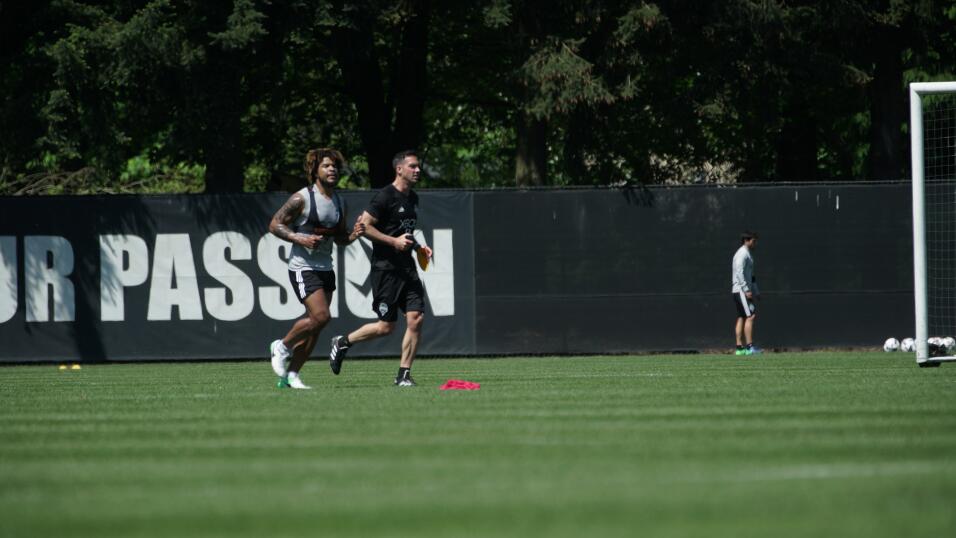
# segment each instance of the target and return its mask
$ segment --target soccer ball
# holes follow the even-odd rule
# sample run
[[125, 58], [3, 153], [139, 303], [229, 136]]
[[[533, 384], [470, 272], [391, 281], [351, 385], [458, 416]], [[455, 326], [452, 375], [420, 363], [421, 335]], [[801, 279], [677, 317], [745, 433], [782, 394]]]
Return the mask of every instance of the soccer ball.
[[900, 345], [900, 350], [904, 352], [915, 352], [915, 340], [912, 338], [904, 338]]
[[885, 352], [894, 352], [899, 350], [900, 346], [900, 342], [895, 338], [891, 337], [885, 341], [883, 348]]
[[943, 339], [940, 337], [930, 337], [927, 342], [929, 345], [934, 346], [941, 347], [943, 344]]
[[956, 340], [952, 337], [944, 337], [942, 340], [942, 345], [948, 349], [951, 350], [956, 346]]

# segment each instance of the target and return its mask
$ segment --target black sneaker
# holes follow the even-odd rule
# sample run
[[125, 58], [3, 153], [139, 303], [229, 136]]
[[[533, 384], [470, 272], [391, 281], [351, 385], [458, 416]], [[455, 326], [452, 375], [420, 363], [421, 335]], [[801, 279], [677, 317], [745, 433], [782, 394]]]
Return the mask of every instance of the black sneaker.
[[344, 336], [340, 335], [332, 338], [329, 363], [332, 373], [336, 375], [340, 374], [341, 367], [350, 346], [341, 345], [340, 343], [344, 338]]
[[409, 372], [406, 372], [403, 378], [396, 377], [394, 384], [400, 387], [413, 387], [417, 385], [414, 380], [411, 376]]

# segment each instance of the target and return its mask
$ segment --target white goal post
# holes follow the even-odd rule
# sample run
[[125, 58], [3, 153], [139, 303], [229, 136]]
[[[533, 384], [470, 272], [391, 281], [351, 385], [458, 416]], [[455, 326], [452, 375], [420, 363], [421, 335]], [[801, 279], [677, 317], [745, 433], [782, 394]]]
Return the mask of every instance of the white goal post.
[[[948, 236], [956, 233], [956, 223], [952, 217], [956, 212], [956, 197], [939, 202], [931, 201], [937, 208], [946, 207], [942, 225], [950, 227], [943, 231], [934, 227], [928, 235], [927, 228], [927, 182], [944, 185], [946, 194], [956, 186], [956, 121], [950, 126], [939, 129], [930, 125], [931, 137], [943, 133], [932, 141], [932, 148], [950, 148], [950, 153], [941, 157], [934, 151], [931, 164], [932, 172], [927, 174], [926, 149], [927, 136], [924, 124], [924, 99], [939, 94], [952, 94], [956, 103], [956, 82], [942, 82], [910, 83], [910, 116], [914, 263], [915, 329], [916, 359], [919, 366], [938, 366], [941, 362], [956, 361], [953, 351], [937, 345], [931, 346], [927, 341], [932, 336], [930, 322], [931, 300], [937, 300], [930, 297], [930, 272], [949, 271], [946, 267], [930, 266], [933, 260], [928, 260], [928, 255], [934, 255], [927, 240], [936, 241], [938, 236], [944, 237], [947, 243], [952, 242]], [[934, 290], [939, 280], [944, 290], [953, 290], [956, 279], [949, 277], [949, 273], [942, 272], [942, 278], [934, 278]], [[941, 322], [934, 317], [934, 330], [939, 330], [940, 325], [945, 326], [948, 331], [938, 336], [952, 336], [956, 325], [945, 317]], [[954, 265], [951, 258], [942, 262], [948, 266]], [[935, 217], [931, 214], [930, 222], [937, 226]], [[944, 167], [935, 166], [940, 160], [944, 161]], [[956, 309], [956, 303], [946, 308]], [[948, 301], [952, 302], [956, 297], [950, 296]], [[937, 198], [930, 192], [933, 201]], [[951, 115], [956, 120], [956, 113]]]

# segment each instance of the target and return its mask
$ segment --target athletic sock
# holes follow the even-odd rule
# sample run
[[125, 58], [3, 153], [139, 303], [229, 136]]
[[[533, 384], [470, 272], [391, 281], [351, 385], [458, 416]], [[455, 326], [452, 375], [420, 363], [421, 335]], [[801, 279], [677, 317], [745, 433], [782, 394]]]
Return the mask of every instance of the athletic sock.
[[277, 348], [280, 353], [284, 355], [288, 355], [289, 351], [286, 346], [282, 340], [279, 340], [279, 342]]
[[339, 340], [338, 345], [341, 347], [346, 348], [351, 346], [352, 345], [350, 341], [349, 340], [347, 335], [345, 335]]
[[751, 349], [753, 348], [753, 344], [751, 343], [747, 344], [746, 347], [747, 349]]
[[410, 368], [406, 368], [400, 367], [398, 371], [397, 379], [402, 380], [406, 378], [406, 376], [408, 376], [410, 372]]
[[739, 350], [743, 350], [744, 348], [744, 346], [742, 345], [736, 345], [736, 349]]

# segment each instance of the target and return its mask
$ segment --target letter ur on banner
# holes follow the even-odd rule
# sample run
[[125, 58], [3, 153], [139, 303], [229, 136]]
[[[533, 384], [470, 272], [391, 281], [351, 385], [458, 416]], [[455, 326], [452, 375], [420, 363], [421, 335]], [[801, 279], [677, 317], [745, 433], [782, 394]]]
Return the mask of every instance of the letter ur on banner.
[[24, 241], [26, 293], [26, 321], [31, 322], [45, 322], [51, 319], [48, 307], [52, 289], [53, 310], [52, 321], [75, 321], [75, 290], [72, 281], [68, 278], [74, 267], [74, 253], [71, 245], [65, 238], [57, 236], [25, 236]]

